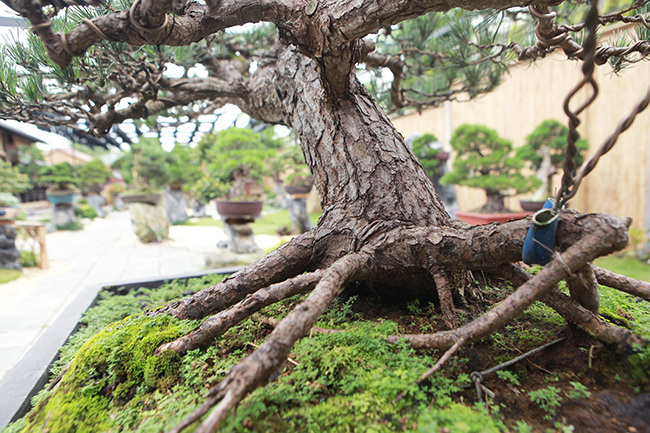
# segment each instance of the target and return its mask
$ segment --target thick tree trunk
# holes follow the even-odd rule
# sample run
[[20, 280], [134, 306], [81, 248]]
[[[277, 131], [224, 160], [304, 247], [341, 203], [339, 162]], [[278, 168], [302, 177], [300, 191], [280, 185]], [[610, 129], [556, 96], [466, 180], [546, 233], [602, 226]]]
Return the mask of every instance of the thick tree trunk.
[[306, 161], [310, 167], [322, 202], [323, 215], [316, 230], [314, 261], [324, 266], [339, 258], [341, 254], [356, 251], [377, 233], [404, 226], [438, 226], [447, 223], [450, 218], [421, 166], [383, 111], [355, 78], [351, 79], [348, 90], [337, 94], [323, 84], [323, 70], [327, 68], [318, 62], [284, 48], [278, 48], [277, 61], [261, 66], [251, 81], [252, 91], [247, 110], [253, 116], [272, 123], [283, 123], [294, 129], [300, 137]]

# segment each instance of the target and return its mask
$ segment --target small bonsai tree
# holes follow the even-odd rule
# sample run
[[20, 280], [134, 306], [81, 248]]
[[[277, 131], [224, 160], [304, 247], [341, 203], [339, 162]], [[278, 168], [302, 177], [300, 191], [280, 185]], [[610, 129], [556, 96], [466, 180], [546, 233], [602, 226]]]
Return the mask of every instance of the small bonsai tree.
[[158, 139], [141, 137], [139, 142], [131, 144], [131, 149], [120, 158], [113, 163], [112, 168], [117, 169], [122, 175], [124, 179], [134, 189], [128, 194], [139, 194], [154, 193], [158, 192], [171, 181], [171, 176], [169, 167], [174, 161], [173, 157], [163, 149]]
[[170, 153], [170, 162], [168, 167], [170, 176], [169, 185], [173, 187], [182, 187], [186, 191], [190, 190], [193, 184], [202, 177], [200, 155], [197, 149], [193, 149], [186, 145], [176, 144]]
[[509, 212], [503, 203], [509, 189], [520, 193], [531, 191], [539, 185], [540, 181], [534, 177], [523, 176], [520, 172], [524, 165], [521, 159], [512, 156], [513, 150], [511, 142], [499, 136], [496, 131], [482, 125], [464, 124], [457, 128], [452, 137], [451, 142], [452, 148], [457, 152], [452, 171], [441, 178], [441, 183], [446, 184], [450, 183], [464, 186], [480, 188], [486, 191], [487, 203], [478, 211], [490, 213]]
[[298, 146], [293, 146], [285, 149], [277, 155], [280, 162], [283, 173], [288, 174], [285, 180], [285, 186], [307, 186], [311, 187], [313, 183], [313, 179], [308, 166], [305, 162], [301, 148]]
[[84, 192], [99, 192], [110, 178], [111, 172], [100, 159], [95, 158], [90, 162], [80, 167], [79, 172], [80, 184]]
[[50, 192], [56, 192], [60, 191], [63, 192], [74, 191], [79, 186], [80, 180], [78, 171], [69, 162], [63, 162], [46, 168], [43, 175], [41, 177], [41, 182], [50, 186]]
[[204, 136], [199, 146], [207, 163], [207, 174], [215, 179], [230, 185], [230, 189], [227, 195], [228, 199], [248, 199], [250, 194], [250, 185], [261, 183], [261, 177], [269, 172], [267, 167], [280, 146], [280, 142], [264, 137], [250, 129], [240, 128], [232, 128], [221, 131], [217, 134], [211, 133]]
[[[532, 198], [537, 201], [542, 201], [546, 198], [554, 196], [552, 179], [564, 165], [567, 142], [568, 127], [555, 120], [550, 119], [542, 122], [531, 134], [526, 137], [526, 143], [517, 149], [517, 157], [522, 160], [528, 161], [542, 183], [540, 188]], [[579, 139], [576, 144], [578, 150], [575, 161], [578, 167], [584, 162], [584, 155], [589, 146], [587, 140]]]
[[438, 140], [433, 134], [427, 133], [414, 140], [412, 144], [412, 150], [422, 165], [428, 177], [432, 180], [438, 176], [441, 161], [439, 157], [441, 150], [432, 147], [433, 144], [438, 142]]
[[19, 163], [17, 167], [20, 172], [28, 176], [28, 179], [32, 187], [42, 186], [42, 181], [41, 177], [47, 168], [47, 165], [44, 160], [41, 150], [34, 145], [28, 146], [19, 146]]
[[30, 186], [29, 179], [27, 175], [20, 173], [18, 169], [0, 158], [0, 206], [16, 206], [20, 201], [14, 194], [27, 190]]

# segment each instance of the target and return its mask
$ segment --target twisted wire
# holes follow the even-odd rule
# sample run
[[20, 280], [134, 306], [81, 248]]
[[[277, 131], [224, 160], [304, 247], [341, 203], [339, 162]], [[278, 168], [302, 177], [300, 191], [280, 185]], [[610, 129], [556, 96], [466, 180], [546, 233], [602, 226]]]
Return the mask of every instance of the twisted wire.
[[156, 27], [150, 28], [144, 26], [139, 23], [135, 17], [135, 10], [141, 0], [135, 0], [131, 6], [129, 13], [129, 18], [131, 23], [137, 28], [142, 31], [149, 33], [158, 33], [164, 29], [167, 25], [169, 20], [167, 14], [164, 15], [164, 20], [162, 24]]
[[[576, 143], [580, 137], [577, 128], [581, 122], [578, 116], [595, 100], [598, 94], [598, 86], [594, 78], [595, 63], [594, 59], [596, 44], [596, 31], [599, 19], [597, 2], [592, 0], [590, 9], [585, 20], [588, 31], [587, 37], [583, 46], [585, 56], [582, 68], [583, 78], [566, 97], [564, 103], [564, 110], [569, 119], [569, 132], [567, 138], [566, 156], [563, 167], [564, 172], [562, 177], [561, 186], [556, 196], [554, 206], [554, 210], [559, 210], [565, 205], [569, 198], [569, 195], [574, 196], [577, 188], [574, 187], [574, 174], [577, 168], [575, 160], [578, 151]], [[573, 98], [581, 89], [588, 85], [592, 87], [592, 95], [579, 107], [574, 112], [570, 108], [570, 103]]]
[[629, 115], [621, 122], [619, 124], [616, 129], [603, 143], [596, 153], [588, 160], [582, 166], [574, 182], [574, 188], [566, 194], [565, 199], [567, 200], [572, 198], [576, 193], [583, 178], [591, 172], [596, 166], [601, 156], [602, 156], [611, 150], [616, 142], [619, 136], [631, 126], [637, 115], [646, 109], [650, 103], [650, 87], [645, 97], [637, 104]]

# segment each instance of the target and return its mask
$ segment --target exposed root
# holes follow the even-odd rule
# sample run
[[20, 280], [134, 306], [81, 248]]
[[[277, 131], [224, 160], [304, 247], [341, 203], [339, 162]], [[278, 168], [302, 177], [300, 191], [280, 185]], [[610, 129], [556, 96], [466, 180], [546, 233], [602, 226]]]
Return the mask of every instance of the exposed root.
[[[633, 345], [647, 346], [648, 340], [633, 333], [625, 329], [614, 326], [607, 323], [596, 314], [581, 305], [575, 300], [567, 296], [556, 287], [553, 290], [539, 300], [552, 308], [566, 320], [574, 324], [591, 336], [606, 344], [617, 345], [621, 351], [628, 351], [632, 349]], [[521, 284], [533, 278], [529, 273], [514, 265], [508, 270], [501, 275], [506, 275], [512, 281], [517, 284]]]
[[617, 327], [609, 324], [592, 312], [582, 306], [576, 301], [562, 293], [559, 289], [555, 288], [540, 300], [548, 305], [556, 311], [569, 322], [573, 323], [593, 337], [606, 344], [615, 345], [622, 351], [627, 352], [633, 350], [633, 346], [638, 345], [645, 348], [649, 342], [646, 338], [641, 337], [633, 333], [626, 329]]
[[418, 385], [422, 383], [430, 377], [434, 373], [455, 353], [461, 348], [462, 348], [465, 342], [464, 338], [460, 338], [452, 347], [448, 349], [432, 368], [425, 372], [416, 382]]
[[300, 236], [294, 237], [291, 241], [217, 284], [202, 290], [191, 296], [149, 313], [150, 315], [167, 313], [182, 319], [201, 319], [230, 307], [256, 291], [300, 274], [305, 271], [310, 261], [314, 240], [314, 232], [308, 232]]
[[599, 284], [619, 290], [650, 302], [650, 283], [638, 280], [622, 275], [594, 266], [594, 274]]
[[443, 269], [436, 269], [431, 271], [432, 276], [436, 285], [439, 300], [444, 322], [449, 329], [454, 329], [458, 327], [458, 320], [454, 308], [452, 294], [449, 285], [449, 281]]
[[265, 307], [297, 294], [305, 293], [313, 289], [321, 278], [325, 271], [319, 270], [312, 273], [300, 275], [291, 279], [278, 283], [249, 295], [245, 299], [225, 310], [205, 320], [198, 328], [174, 341], [166, 343], [157, 348], [155, 353], [159, 354], [167, 350], [171, 350], [183, 354], [190, 350], [204, 347], [223, 334], [233, 326]]
[[612, 248], [611, 242], [618, 244], [618, 240], [616, 230], [612, 228], [607, 235], [603, 233], [596, 233], [588, 234], [547, 265], [533, 278], [524, 283], [514, 292], [491, 310], [472, 322], [458, 329], [429, 334], [393, 336], [389, 337], [389, 341], [396, 342], [401, 338], [407, 339], [414, 348], [447, 349], [462, 337], [469, 343], [476, 341], [496, 331], [515, 318], [534, 302], [550, 292], [559, 282], [570, 274], [582, 269], [586, 263], [601, 255], [606, 254], [608, 250]]
[[581, 305], [593, 313], [598, 314], [599, 308], [599, 290], [598, 283], [594, 275], [592, 264], [588, 264], [575, 275], [569, 275], [566, 280], [572, 298], [576, 300]]
[[[346, 283], [362, 277], [367, 258], [366, 254], [358, 253], [345, 256], [337, 261], [328, 268], [312, 293], [283, 320], [278, 325], [266, 341], [257, 350], [231, 369], [226, 378], [208, 392], [209, 402], [221, 401], [197, 431], [211, 432], [224, 420], [228, 412], [232, 409], [252, 390], [275, 379], [281, 372], [292, 346], [298, 338], [308, 334], [310, 329], [331, 302], [343, 289]], [[208, 411], [205, 404], [188, 416], [181, 424], [187, 427]], [[173, 432], [182, 431], [174, 428]]]

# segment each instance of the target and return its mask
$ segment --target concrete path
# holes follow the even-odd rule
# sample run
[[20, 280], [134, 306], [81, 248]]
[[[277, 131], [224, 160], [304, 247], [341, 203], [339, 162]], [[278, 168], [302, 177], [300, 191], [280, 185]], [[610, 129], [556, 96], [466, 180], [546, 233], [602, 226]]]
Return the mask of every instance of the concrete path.
[[[132, 231], [128, 211], [110, 213], [105, 219], [96, 219], [81, 231], [56, 232], [47, 235], [47, 248], [50, 261], [50, 270], [25, 269], [25, 275], [15, 281], [0, 285], [0, 381], [5, 376], [77, 295], [85, 288], [93, 284], [142, 279], [199, 271], [203, 269], [205, 255], [215, 250], [217, 242], [226, 238], [224, 232], [216, 227], [174, 226], [170, 227], [170, 239], [156, 244], [142, 244]], [[260, 247], [266, 248], [278, 241], [271, 236], [256, 238]]]

